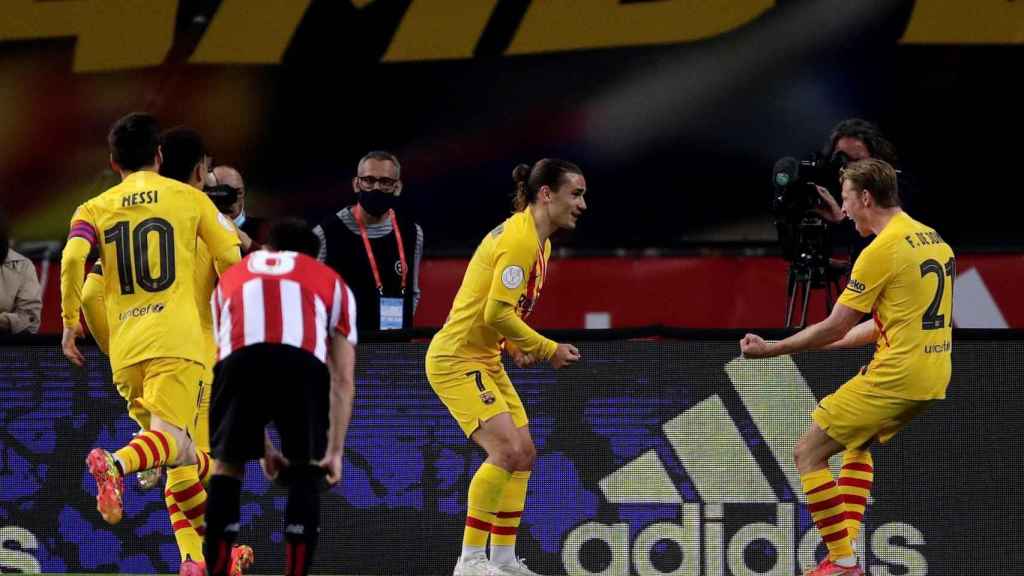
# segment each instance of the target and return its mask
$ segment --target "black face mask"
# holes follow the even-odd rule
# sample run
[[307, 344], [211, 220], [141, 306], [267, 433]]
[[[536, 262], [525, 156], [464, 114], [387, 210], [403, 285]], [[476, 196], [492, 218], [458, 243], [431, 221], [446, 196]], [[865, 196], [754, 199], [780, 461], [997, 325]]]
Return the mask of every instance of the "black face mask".
[[360, 191], [358, 195], [358, 203], [367, 213], [375, 217], [380, 217], [392, 209], [397, 205], [397, 197], [390, 193], [378, 191]]

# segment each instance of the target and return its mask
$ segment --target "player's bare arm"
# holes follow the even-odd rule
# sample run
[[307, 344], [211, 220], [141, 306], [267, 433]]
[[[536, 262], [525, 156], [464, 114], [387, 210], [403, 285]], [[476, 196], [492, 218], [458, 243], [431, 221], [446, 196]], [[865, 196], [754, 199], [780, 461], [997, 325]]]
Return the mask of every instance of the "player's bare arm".
[[335, 334], [329, 351], [328, 364], [331, 378], [330, 401], [330, 427], [328, 433], [328, 444], [326, 453], [320, 464], [327, 472], [327, 481], [331, 486], [341, 479], [341, 464], [344, 451], [344, 443], [351, 416], [354, 394], [354, 376], [355, 348], [343, 335]]
[[265, 476], [270, 480], [275, 480], [283, 469], [288, 467], [290, 463], [278, 449], [274, 445], [268, 433], [265, 430], [264, 437], [264, 457], [260, 459], [260, 464]]
[[837, 303], [832, 312], [825, 320], [812, 325], [789, 337], [779, 342], [766, 342], [761, 337], [754, 334], [747, 334], [740, 342], [741, 352], [745, 358], [767, 358], [820, 348], [839, 341], [851, 331], [858, 323], [864, 314], [847, 306]]
[[869, 319], [858, 324], [839, 340], [823, 347], [823, 349], [837, 349], [859, 347], [874, 343], [878, 339], [879, 335], [875, 321]]

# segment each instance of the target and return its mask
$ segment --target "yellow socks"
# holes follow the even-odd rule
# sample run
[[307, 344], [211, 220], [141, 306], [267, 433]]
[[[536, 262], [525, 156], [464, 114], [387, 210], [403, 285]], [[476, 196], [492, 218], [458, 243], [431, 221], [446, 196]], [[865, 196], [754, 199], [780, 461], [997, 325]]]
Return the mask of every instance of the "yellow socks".
[[197, 562], [203, 562], [203, 536], [205, 532], [204, 526], [207, 494], [198, 477], [196, 466], [185, 466], [168, 469], [165, 493], [165, 501], [177, 544], [183, 561], [188, 557]]
[[851, 542], [855, 541], [862, 525], [863, 516], [873, 482], [873, 460], [870, 452], [849, 450], [844, 453], [842, 467], [837, 484], [840, 492], [843, 496], [846, 509], [846, 524]]
[[139, 471], [163, 466], [168, 462], [172, 462], [177, 459], [178, 451], [177, 443], [171, 435], [155, 430], [148, 430], [137, 435], [124, 447], [118, 450], [114, 454], [115, 459], [120, 463], [122, 473], [126, 475]]
[[510, 472], [491, 464], [484, 462], [474, 475], [469, 488], [467, 507], [468, 508], [463, 542], [463, 556], [476, 553], [483, 554], [504, 491], [512, 476]]
[[518, 561], [515, 555], [515, 547], [518, 528], [520, 524], [526, 498], [528, 481], [531, 473], [527, 471], [517, 471], [512, 473], [511, 477], [505, 487], [491, 530], [490, 549], [491, 553], [490, 558], [493, 563], [500, 565], [516, 564]]
[[808, 501], [808, 507], [813, 520], [829, 550], [829, 556], [833, 561], [853, 557], [852, 541], [846, 526], [846, 509], [843, 496], [828, 469], [824, 468], [801, 476], [802, 485]]
[[196, 467], [199, 481], [203, 484], [206, 485], [212, 473], [213, 462], [209, 454], [202, 450], [197, 448], [196, 453], [197, 463]]

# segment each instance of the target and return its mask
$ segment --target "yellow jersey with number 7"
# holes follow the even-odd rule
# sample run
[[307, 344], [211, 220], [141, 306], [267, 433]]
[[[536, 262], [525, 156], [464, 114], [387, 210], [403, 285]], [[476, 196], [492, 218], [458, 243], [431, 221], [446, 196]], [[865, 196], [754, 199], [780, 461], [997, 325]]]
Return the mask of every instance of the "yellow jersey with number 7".
[[861, 253], [854, 265], [848, 284], [837, 302], [859, 311], [872, 314], [879, 335], [872, 361], [862, 371], [862, 381], [879, 393], [914, 400], [943, 399], [951, 374], [953, 290], [956, 268], [954, 253], [937, 232], [901, 211], [896, 214], [885, 227]]

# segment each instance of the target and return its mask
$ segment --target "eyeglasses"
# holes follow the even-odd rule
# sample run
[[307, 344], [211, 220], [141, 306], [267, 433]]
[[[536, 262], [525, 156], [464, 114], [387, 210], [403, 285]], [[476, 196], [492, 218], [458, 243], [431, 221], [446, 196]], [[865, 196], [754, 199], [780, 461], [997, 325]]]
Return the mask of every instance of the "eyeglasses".
[[362, 187], [366, 189], [372, 189], [376, 185], [383, 190], [389, 190], [393, 188], [397, 185], [398, 181], [397, 179], [386, 177], [362, 176], [358, 176], [357, 178]]

